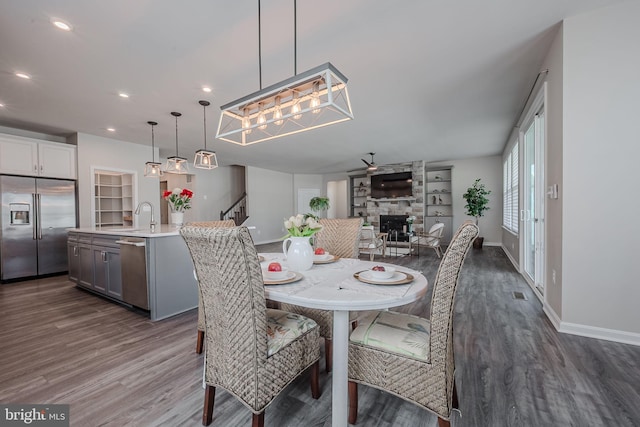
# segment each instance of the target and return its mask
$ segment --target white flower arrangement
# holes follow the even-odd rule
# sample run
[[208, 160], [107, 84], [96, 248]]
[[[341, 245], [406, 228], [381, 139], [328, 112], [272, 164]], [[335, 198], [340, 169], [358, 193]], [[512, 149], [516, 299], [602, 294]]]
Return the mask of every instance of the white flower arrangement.
[[292, 216], [287, 220], [284, 221], [284, 225], [288, 232], [287, 237], [307, 237], [311, 236], [321, 229], [322, 229], [322, 225], [320, 225], [315, 216], [309, 214], [305, 215], [301, 214], [297, 214], [296, 216]]
[[409, 216], [406, 220], [407, 223], [409, 224], [413, 224], [413, 223], [417, 218], [418, 217], [411, 215], [413, 216]]

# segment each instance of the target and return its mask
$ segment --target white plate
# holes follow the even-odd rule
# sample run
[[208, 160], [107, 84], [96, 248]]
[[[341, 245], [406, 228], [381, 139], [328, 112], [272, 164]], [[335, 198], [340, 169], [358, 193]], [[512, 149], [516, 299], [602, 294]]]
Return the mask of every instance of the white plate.
[[295, 273], [287, 270], [283, 268], [283, 270], [279, 272], [272, 272], [265, 269], [263, 269], [263, 277], [265, 280], [272, 281], [278, 281], [287, 280], [293, 278], [295, 275]]
[[284, 279], [276, 280], [270, 280], [266, 278], [264, 278], [264, 284], [267, 285], [273, 285], [286, 284], [296, 282], [302, 279], [303, 278], [302, 274], [295, 272], [290, 271]]
[[334, 258], [332, 257], [334, 256], [327, 252], [324, 253], [326, 254], [320, 255], [315, 255], [314, 253], [314, 261], [324, 261]]
[[404, 273], [396, 271], [390, 278], [382, 279], [375, 277], [369, 269], [358, 274], [364, 279], [370, 281], [383, 282], [393, 282], [400, 281], [406, 279], [407, 275]]

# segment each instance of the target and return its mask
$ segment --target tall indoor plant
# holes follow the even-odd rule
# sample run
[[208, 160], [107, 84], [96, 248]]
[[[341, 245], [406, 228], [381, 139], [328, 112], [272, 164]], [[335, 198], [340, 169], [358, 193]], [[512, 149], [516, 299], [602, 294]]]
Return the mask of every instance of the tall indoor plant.
[[[469, 187], [463, 197], [467, 203], [465, 207], [467, 215], [475, 217], [475, 222], [477, 226], [479, 222], [479, 217], [484, 216], [484, 212], [489, 209], [488, 205], [489, 201], [487, 197], [492, 191], [485, 189], [485, 185], [480, 183], [480, 179], [478, 177], [475, 181], [472, 187]], [[473, 244], [474, 248], [482, 248], [484, 237], [477, 237]]]

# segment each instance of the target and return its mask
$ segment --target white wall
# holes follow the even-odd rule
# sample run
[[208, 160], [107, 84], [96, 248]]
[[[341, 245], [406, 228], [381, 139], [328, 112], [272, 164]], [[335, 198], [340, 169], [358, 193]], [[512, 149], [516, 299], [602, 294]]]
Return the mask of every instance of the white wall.
[[[546, 270], [545, 275], [545, 302], [557, 318], [562, 317], [562, 301], [563, 259], [562, 252], [563, 230], [562, 225], [564, 192], [563, 177], [563, 36], [564, 32], [562, 24], [554, 39], [543, 63], [541, 70], [548, 69], [545, 111], [546, 131], [545, 142], [545, 185], [559, 184], [559, 199], [545, 199], [545, 242], [546, 246], [545, 259]], [[551, 277], [554, 269], [556, 278], [555, 284]], [[525, 192], [521, 192], [521, 198]]]
[[349, 175], [345, 172], [343, 173], [333, 173], [323, 175], [323, 181], [324, 185], [327, 189], [331, 187], [333, 195], [330, 198], [330, 204], [331, 208], [327, 214], [327, 218], [347, 218], [350, 214], [350, 205], [351, 201], [349, 199], [350, 195], [349, 182], [350, 184]]
[[480, 235], [485, 238], [484, 245], [500, 245], [502, 240], [502, 156], [491, 156], [486, 157], [431, 163], [427, 163], [427, 168], [448, 165], [453, 166], [452, 173], [453, 224], [454, 232], [466, 219], [476, 219], [466, 215], [464, 207], [466, 203], [462, 196], [474, 183], [479, 177], [486, 188], [492, 192], [489, 196], [489, 210], [479, 219]]
[[[80, 227], [88, 227], [92, 226], [91, 209], [93, 202], [91, 195], [91, 186], [92, 180], [91, 171], [92, 166], [96, 168], [129, 170], [137, 172], [137, 182], [135, 186], [137, 190], [137, 202], [148, 201], [152, 203], [159, 223], [159, 203], [160, 199], [159, 180], [155, 178], [144, 178], [144, 163], [149, 160], [150, 151], [148, 146], [121, 141], [82, 133], [78, 133], [72, 140], [77, 144], [79, 212], [79, 221]], [[151, 214], [144, 212], [137, 219], [137, 224], [148, 224]]]
[[631, 333], [640, 344], [640, 298], [638, 250], [640, 231], [637, 170], [640, 151], [637, 128], [640, 94], [640, 56], [637, 51], [640, 38], [640, 2], [627, 2], [565, 20], [564, 26], [564, 70], [563, 193], [562, 235], [563, 239], [562, 322]]
[[67, 141], [67, 138], [61, 136], [57, 136], [38, 132], [28, 131], [20, 129], [0, 126], [0, 134], [5, 134], [30, 138], [41, 140], [56, 142], [65, 143], [69, 142], [75, 144], [75, 139], [72, 137], [73, 141]]
[[246, 223], [247, 226], [253, 226], [257, 228], [251, 231], [254, 242], [258, 244], [276, 241], [282, 238], [287, 233], [284, 229], [284, 220], [295, 214], [294, 209], [294, 182], [292, 174], [273, 171], [252, 167], [246, 167], [246, 175], [247, 207], [249, 218]]
[[330, 207], [327, 213], [327, 218], [347, 218], [349, 215], [348, 197], [349, 197], [348, 180], [342, 180], [338, 181], [327, 181], [327, 195], [330, 200]]
[[[323, 184], [322, 175], [314, 174], [293, 174], [293, 205], [295, 210], [298, 211], [298, 189], [315, 189], [319, 190], [321, 196], [326, 196], [326, 188]], [[308, 204], [302, 212], [295, 212], [295, 214], [300, 213], [312, 213], [312, 212]], [[325, 216], [326, 212], [318, 212], [319, 216]]]
[[190, 175], [165, 174], [162, 179], [167, 181], [167, 188], [170, 190], [176, 187], [181, 188], [187, 188], [193, 191], [192, 208], [185, 213], [184, 222], [197, 221], [205, 221], [220, 220], [220, 211], [226, 211], [241, 195], [244, 190], [244, 167], [235, 165], [229, 166], [223, 166], [210, 170], [194, 168], [190, 165]]

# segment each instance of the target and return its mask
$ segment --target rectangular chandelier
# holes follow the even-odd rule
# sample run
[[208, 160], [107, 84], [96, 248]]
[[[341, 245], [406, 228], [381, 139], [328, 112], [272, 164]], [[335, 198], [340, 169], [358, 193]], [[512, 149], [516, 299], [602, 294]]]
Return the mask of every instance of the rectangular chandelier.
[[244, 146], [318, 128], [353, 119], [347, 88], [347, 78], [329, 62], [319, 66], [222, 106], [220, 119], [216, 138]]

